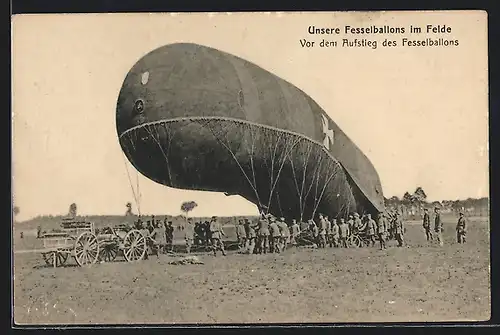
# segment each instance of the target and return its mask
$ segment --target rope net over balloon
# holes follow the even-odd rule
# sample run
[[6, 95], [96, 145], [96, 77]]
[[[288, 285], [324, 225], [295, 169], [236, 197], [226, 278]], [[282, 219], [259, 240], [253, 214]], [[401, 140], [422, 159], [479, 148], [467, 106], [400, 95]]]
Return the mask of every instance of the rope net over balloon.
[[[243, 120], [217, 117], [187, 117], [143, 124], [123, 133], [120, 138], [125, 153], [132, 163], [143, 148], [144, 143], [156, 149], [149, 152], [148, 157], [160, 156], [162, 161], [161, 173], [165, 176], [164, 183], [173, 187], [186, 188], [185, 185], [176, 185], [176, 176], [171, 172], [189, 168], [181, 165], [188, 146], [192, 146], [191, 140], [196, 143], [190, 154], [200, 156], [196, 159], [215, 160], [206, 163], [211, 165], [211, 169], [218, 170], [214, 166], [225, 159], [225, 163], [236, 167], [248, 193], [243, 194], [236, 192], [255, 203], [261, 212], [288, 217], [293, 213], [294, 218], [301, 221], [313, 218], [319, 213], [331, 214], [337, 217], [346, 217], [356, 206], [352, 190], [345, 173], [339, 162], [320, 144], [300, 134]], [[212, 158], [202, 158], [210, 152], [222, 153]], [[219, 174], [216, 178], [223, 182], [226, 176]]]

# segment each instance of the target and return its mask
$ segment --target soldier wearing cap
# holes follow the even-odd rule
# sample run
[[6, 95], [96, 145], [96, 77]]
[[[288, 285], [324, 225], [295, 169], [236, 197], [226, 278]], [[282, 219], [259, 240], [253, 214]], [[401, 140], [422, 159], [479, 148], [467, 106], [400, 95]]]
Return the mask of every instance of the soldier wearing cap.
[[327, 215], [324, 215], [324, 218], [326, 222], [326, 243], [329, 244], [330, 248], [333, 247], [332, 234], [332, 224]]
[[387, 221], [385, 217], [384, 213], [379, 213], [378, 218], [377, 227], [377, 231], [380, 244], [380, 250], [382, 250], [386, 249], [386, 243], [385, 238], [386, 240], [387, 226]]
[[354, 216], [353, 230], [352, 232], [356, 234], [360, 232], [360, 230], [362, 227], [362, 222], [360, 217], [358, 213], [356, 212], [355, 211]]
[[298, 245], [297, 244], [297, 240], [301, 232], [299, 224], [298, 224], [296, 219], [294, 219], [292, 220], [291, 233], [291, 244], [294, 246]]
[[348, 217], [347, 224], [349, 227], [349, 234], [350, 236], [353, 231], [354, 227], [354, 220], [353, 215], [349, 215]]
[[349, 236], [349, 226], [343, 217], [340, 220], [339, 230], [340, 242], [340, 246], [344, 248], [348, 248], [349, 247], [347, 241], [347, 240]]
[[215, 257], [216, 255], [217, 250], [221, 250], [222, 251], [222, 255], [226, 255], [223, 242], [221, 237], [226, 235], [225, 234], [220, 223], [217, 221], [217, 217], [213, 216], [210, 223], [210, 230], [211, 234], [212, 246], [214, 254]]
[[243, 223], [243, 220], [239, 220], [238, 223], [238, 225], [236, 227], [236, 233], [237, 237], [238, 245], [239, 252], [243, 252], [246, 246], [247, 238], [246, 234], [246, 230]]
[[269, 244], [269, 238], [270, 234], [269, 227], [269, 221], [270, 217], [269, 215], [265, 217], [264, 216], [259, 220], [258, 225], [258, 237], [259, 241], [258, 246], [258, 253], [267, 253], [267, 249]]
[[279, 222], [278, 225], [280, 233], [280, 241], [279, 245], [280, 249], [282, 252], [286, 250], [287, 246], [290, 241], [290, 230], [286, 222], [284, 217], [281, 217]]
[[460, 244], [462, 244], [466, 242], [466, 219], [465, 219], [463, 211], [460, 211], [459, 216], [459, 217], [456, 228], [457, 236], [457, 242]]
[[375, 241], [376, 243], [375, 236], [376, 222], [372, 219], [371, 214], [366, 214], [367, 221], [366, 224], [366, 232], [367, 236], [372, 247], [375, 246]]
[[435, 207], [434, 226], [434, 232], [435, 230], [437, 240], [440, 246], [443, 246], [443, 239], [442, 235], [443, 229], [443, 223], [441, 219], [440, 212], [438, 207]]
[[339, 227], [337, 223], [337, 219], [335, 218], [332, 219], [331, 230], [331, 242], [334, 247], [337, 248], [339, 247], [339, 242], [340, 234]]
[[253, 254], [254, 252], [255, 244], [256, 234], [255, 230], [253, 226], [250, 222], [249, 219], [245, 219], [244, 226], [246, 232], [247, 240], [245, 251], [245, 252], [249, 254]]
[[191, 218], [188, 218], [186, 227], [185, 228], [185, 238], [186, 252], [189, 254], [193, 245], [194, 239], [194, 226]]
[[327, 224], [325, 219], [322, 213], [320, 213], [319, 216], [319, 247], [321, 248], [325, 248], [327, 243], [326, 239], [327, 235]]
[[426, 236], [427, 241], [432, 241], [433, 239], [433, 238], [431, 230], [430, 216], [427, 208], [424, 209], [423, 222], [423, 226]]
[[279, 245], [281, 234], [280, 235], [280, 230], [275, 218], [271, 216], [270, 221], [270, 226], [269, 224], [270, 234], [269, 240], [270, 248], [270, 252], [273, 253], [279, 253], [280, 251]]
[[394, 220], [395, 228], [394, 234], [395, 232], [395, 237], [398, 243], [398, 247], [402, 247], [404, 244], [404, 232], [403, 221], [400, 214], [398, 213], [397, 212]]

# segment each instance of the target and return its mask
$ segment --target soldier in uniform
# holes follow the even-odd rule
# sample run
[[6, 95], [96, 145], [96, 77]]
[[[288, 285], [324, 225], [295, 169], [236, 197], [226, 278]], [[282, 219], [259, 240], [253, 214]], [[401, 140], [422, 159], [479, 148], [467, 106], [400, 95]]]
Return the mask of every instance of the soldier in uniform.
[[325, 215], [324, 218], [326, 222], [326, 241], [330, 248], [333, 247], [332, 234], [332, 225], [327, 215]]
[[423, 227], [425, 231], [427, 241], [432, 241], [433, 239], [432, 233], [431, 231], [430, 216], [427, 208], [424, 209], [423, 222]]
[[168, 221], [168, 223], [166, 226], [165, 232], [166, 238], [166, 248], [167, 248], [169, 252], [173, 252], [173, 240], [174, 228], [172, 224], [172, 221]]
[[221, 225], [217, 220], [218, 219], [214, 216], [213, 215], [210, 225], [211, 236], [212, 240], [212, 244], [214, 255], [215, 256], [218, 249], [222, 250], [222, 256], [226, 256], [225, 250], [224, 249], [224, 245], [222, 240], [222, 236], [225, 236], [224, 232]]
[[269, 238], [270, 252], [273, 253], [279, 253], [280, 251], [279, 245], [281, 234], [280, 235], [280, 230], [275, 218], [271, 216], [270, 221], [270, 226], [269, 224], [270, 234]]
[[354, 220], [353, 215], [349, 215], [348, 217], [347, 224], [349, 227], [349, 235], [353, 232], [354, 226]]
[[326, 239], [327, 233], [327, 224], [323, 214], [320, 213], [319, 216], [319, 247], [321, 248], [325, 248], [327, 243]]
[[337, 223], [337, 219], [335, 218], [332, 219], [331, 232], [331, 240], [334, 247], [337, 248], [339, 247], [339, 238], [340, 236], [339, 227]]
[[362, 227], [362, 222], [360, 217], [358, 213], [356, 211], [354, 214], [353, 232], [353, 233], [358, 234], [360, 231]]
[[466, 242], [466, 221], [464, 215], [465, 214], [461, 211], [459, 215], [459, 217], [456, 228], [457, 236], [457, 243], [461, 244]]
[[279, 222], [278, 225], [280, 233], [280, 240], [279, 247], [281, 252], [285, 251], [290, 240], [290, 231], [288, 226], [286, 222], [285, 223], [285, 218], [281, 217]]
[[378, 237], [380, 242], [380, 250], [382, 250], [386, 249], [386, 243], [385, 238], [386, 240], [387, 226], [387, 221], [384, 214], [383, 213], [379, 213], [378, 217], [377, 228]]
[[394, 220], [395, 224], [395, 237], [398, 243], [398, 247], [402, 247], [404, 244], [404, 231], [403, 222], [400, 214], [398, 212]]
[[186, 250], [188, 254], [190, 253], [194, 240], [194, 226], [191, 218], [188, 218], [187, 224], [185, 228], [185, 236]]
[[238, 245], [239, 252], [243, 252], [246, 246], [246, 241], [247, 239], [245, 227], [244, 228], [243, 220], [239, 220], [238, 224], [236, 227], [236, 233], [237, 237]]
[[317, 245], [319, 244], [318, 237], [319, 239], [319, 230], [314, 220], [310, 219], [309, 222], [309, 229], [312, 235], [313, 239], [313, 243]]
[[296, 219], [294, 219], [292, 220], [291, 233], [291, 244], [294, 246], [298, 245], [297, 244], [297, 240], [300, 234], [300, 227], [298, 224]]
[[266, 216], [268, 217], [261, 217], [258, 224], [258, 233], [259, 243], [258, 254], [262, 253], [266, 254], [268, 249], [270, 232], [269, 229], [269, 224], [270, 216]]
[[340, 246], [344, 248], [348, 248], [347, 239], [349, 235], [349, 225], [345, 222], [344, 218], [341, 218], [340, 220], [339, 231], [340, 242]]
[[443, 239], [442, 235], [443, 229], [443, 224], [441, 219], [440, 212], [438, 207], [435, 207], [435, 211], [434, 224], [435, 222], [434, 231], [435, 231], [437, 240], [440, 246], [443, 246]]
[[248, 219], [245, 219], [244, 227], [246, 231], [247, 241], [247, 247], [245, 251], [249, 254], [253, 254], [254, 252], [255, 245], [256, 233], [253, 226]]
[[366, 217], [367, 218], [366, 225], [366, 232], [367, 236], [372, 247], [375, 246], [376, 241], [375, 238], [375, 232], [376, 224], [374, 220], [372, 219], [371, 214], [367, 214]]

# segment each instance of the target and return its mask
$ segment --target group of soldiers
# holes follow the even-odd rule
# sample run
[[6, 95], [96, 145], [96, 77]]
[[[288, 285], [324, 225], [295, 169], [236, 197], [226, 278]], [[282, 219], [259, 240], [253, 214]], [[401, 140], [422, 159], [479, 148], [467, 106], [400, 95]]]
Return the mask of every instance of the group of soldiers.
[[313, 219], [299, 223], [294, 218], [289, 225], [283, 217], [279, 219], [270, 214], [262, 214], [256, 224], [252, 224], [248, 219], [240, 220], [236, 229], [239, 249], [241, 253], [254, 254], [283, 252], [289, 244], [296, 246], [299, 241], [312, 243], [320, 248], [333, 247], [349, 248], [351, 244], [351, 236], [357, 235], [363, 237], [363, 241], [374, 246], [378, 238], [381, 249], [386, 249], [386, 238], [395, 238], [398, 242], [398, 246], [404, 246], [404, 233], [403, 222], [399, 213], [395, 212], [379, 213], [377, 220], [372, 219], [371, 214], [366, 214], [361, 217], [357, 212], [349, 215], [347, 220], [334, 218], [330, 220], [327, 215], [320, 213], [318, 217], [318, 224]]
[[[431, 218], [429, 212], [427, 208], [424, 209], [423, 223], [423, 227], [425, 232], [427, 241], [433, 241], [435, 236], [440, 246], [443, 246], [443, 238], [442, 234], [444, 230], [443, 227], [443, 222], [441, 218], [440, 210], [437, 206], [434, 210], [434, 235], [431, 228]], [[458, 221], [456, 227], [457, 243], [462, 244], [466, 242], [466, 238], [467, 232], [466, 226], [467, 226], [465, 217], [463, 211], [460, 211]]]

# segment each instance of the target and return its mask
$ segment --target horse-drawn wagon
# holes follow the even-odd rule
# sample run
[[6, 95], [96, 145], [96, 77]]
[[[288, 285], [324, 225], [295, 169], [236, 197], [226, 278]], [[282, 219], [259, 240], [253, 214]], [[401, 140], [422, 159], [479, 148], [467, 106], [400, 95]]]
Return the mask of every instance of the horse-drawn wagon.
[[90, 222], [71, 219], [65, 219], [61, 224], [61, 229], [43, 234], [40, 238], [43, 242], [42, 257], [47, 264], [56, 267], [64, 265], [71, 255], [79, 266], [85, 266], [94, 264], [99, 261], [111, 261], [115, 259], [120, 252], [128, 262], [143, 259], [147, 249], [146, 238], [139, 230], [129, 228], [125, 225], [121, 225], [114, 228], [109, 227], [100, 232], [96, 230], [94, 223]]

